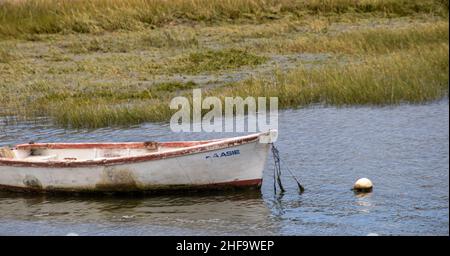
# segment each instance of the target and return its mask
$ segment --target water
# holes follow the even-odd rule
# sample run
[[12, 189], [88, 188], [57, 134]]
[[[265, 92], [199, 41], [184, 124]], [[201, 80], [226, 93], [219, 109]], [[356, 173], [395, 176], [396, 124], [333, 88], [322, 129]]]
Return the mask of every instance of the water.
[[[199, 195], [144, 197], [72, 197], [0, 193], [0, 235], [65, 235], [69, 234], [88, 235], [366, 235], [370, 234], [387, 235], [449, 235], [449, 105], [447, 100], [424, 105], [407, 105], [379, 108], [312, 108], [280, 112], [279, 139], [277, 143], [283, 159], [283, 164], [293, 170], [306, 188], [305, 193], [298, 196], [295, 183], [285, 174], [283, 182], [287, 192], [282, 196], [274, 195], [272, 185], [272, 161], [268, 161], [264, 174], [264, 181], [261, 192]], [[87, 130], [71, 130], [55, 129], [46, 121], [13, 125], [0, 125], [0, 145], [30, 142], [85, 141], [103, 141], [188, 140], [232, 136], [235, 134], [173, 134], [167, 125], [147, 124], [130, 128]], [[368, 177], [374, 182], [373, 193], [356, 195], [350, 190], [353, 183], [359, 177]]]

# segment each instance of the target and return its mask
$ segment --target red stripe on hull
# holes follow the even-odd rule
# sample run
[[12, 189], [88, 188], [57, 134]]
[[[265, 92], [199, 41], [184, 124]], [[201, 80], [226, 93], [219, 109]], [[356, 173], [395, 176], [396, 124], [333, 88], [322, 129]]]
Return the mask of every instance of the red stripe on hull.
[[198, 185], [173, 185], [149, 187], [144, 189], [136, 189], [136, 188], [128, 190], [114, 190], [114, 186], [112, 186], [107, 189], [93, 189], [95, 188], [88, 189], [76, 188], [72, 189], [66, 188], [53, 188], [48, 190], [44, 189], [28, 187], [18, 187], [14, 186], [0, 185], [0, 190], [9, 191], [20, 192], [43, 193], [115, 193], [140, 193], [155, 194], [174, 193], [186, 191], [197, 191], [220, 190], [247, 189], [259, 189], [262, 184], [263, 179], [252, 179], [250, 180], [242, 180], [227, 182], [210, 184]]
[[253, 179], [251, 180], [244, 180], [220, 183], [212, 184], [215, 185], [228, 185], [240, 187], [241, 186], [260, 186], [262, 183], [262, 179]]

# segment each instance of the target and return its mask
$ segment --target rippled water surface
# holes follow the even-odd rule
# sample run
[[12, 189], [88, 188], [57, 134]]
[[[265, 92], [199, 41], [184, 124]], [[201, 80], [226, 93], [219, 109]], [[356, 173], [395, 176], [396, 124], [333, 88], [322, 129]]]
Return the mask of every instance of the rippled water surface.
[[[280, 112], [279, 137], [277, 144], [282, 156], [283, 164], [293, 170], [306, 188], [305, 194], [297, 195], [295, 183], [284, 172], [283, 183], [287, 191], [283, 196], [274, 195], [272, 185], [273, 164], [270, 158], [264, 171], [264, 181], [261, 192], [227, 193], [176, 196], [100, 197], [75, 197], [15, 194], [0, 192], [0, 235], [65, 235], [71, 233], [82, 235], [347, 235], [365, 235], [372, 233], [383, 235], [449, 235], [449, 109], [448, 100], [425, 105], [407, 105], [379, 108], [312, 108]], [[147, 124], [135, 127], [91, 130], [70, 130], [56, 129], [44, 120], [40, 122], [24, 123], [13, 125], [0, 121], [0, 145], [10, 145], [32, 141], [41, 142], [188, 140], [233, 136], [237, 134], [173, 134], [167, 125]], [[368, 194], [356, 195], [349, 189], [358, 177], [368, 177], [374, 182], [374, 191]]]

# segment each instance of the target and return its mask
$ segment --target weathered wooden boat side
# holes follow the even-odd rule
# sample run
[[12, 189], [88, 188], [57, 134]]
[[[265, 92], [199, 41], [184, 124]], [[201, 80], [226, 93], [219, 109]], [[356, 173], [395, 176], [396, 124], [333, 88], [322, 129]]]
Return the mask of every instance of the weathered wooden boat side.
[[157, 142], [127, 143], [80, 143], [24, 144], [16, 146], [13, 150], [14, 158], [0, 158], [0, 188], [10, 190], [20, 190], [44, 192], [130, 192], [145, 191], [149, 192], [166, 190], [244, 188], [260, 188], [262, 181], [262, 173], [266, 160], [271, 142], [276, 138], [276, 131], [226, 139], [200, 141], [155, 143]]

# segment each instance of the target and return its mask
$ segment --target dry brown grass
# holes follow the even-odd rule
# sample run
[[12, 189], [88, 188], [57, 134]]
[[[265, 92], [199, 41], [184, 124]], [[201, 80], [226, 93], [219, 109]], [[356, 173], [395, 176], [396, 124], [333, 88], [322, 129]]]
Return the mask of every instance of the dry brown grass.
[[38, 34], [69, 32], [82, 33], [96, 33], [104, 31], [131, 30], [138, 30], [144, 27], [160, 26], [177, 23], [207, 23], [211, 24], [245, 22], [260, 22], [268, 20], [279, 19], [285, 16], [300, 18], [306, 15], [338, 15], [349, 14], [361, 16], [374, 15], [388, 17], [404, 16], [419, 13], [431, 13], [443, 16], [448, 15], [448, 9], [442, 1], [430, 0], [365, 0], [361, 1], [347, 0], [317, 0], [307, 1], [285, 0], [195, 0], [125, 0], [121, 1], [103, 0], [79, 0], [75, 1], [67, 0], [26, 0], [22, 1], [3, 1], [0, 5], [0, 37], [17, 37]]

